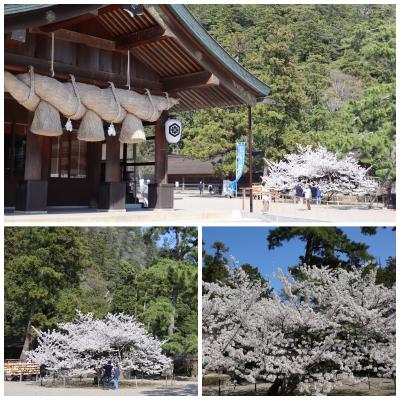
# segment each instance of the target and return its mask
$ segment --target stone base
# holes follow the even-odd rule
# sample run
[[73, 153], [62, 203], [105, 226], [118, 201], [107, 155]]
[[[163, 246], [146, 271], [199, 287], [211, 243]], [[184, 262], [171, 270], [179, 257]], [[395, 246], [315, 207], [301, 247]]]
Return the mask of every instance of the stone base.
[[174, 207], [174, 192], [175, 184], [149, 184], [148, 200], [149, 204], [148, 203], [148, 208], [171, 209]]
[[46, 212], [47, 208], [47, 202], [48, 182], [44, 180], [31, 180], [23, 182], [17, 185], [16, 203], [15, 212], [26, 212], [33, 213]]
[[125, 210], [126, 182], [109, 182], [103, 184], [100, 186], [99, 195], [98, 210]]

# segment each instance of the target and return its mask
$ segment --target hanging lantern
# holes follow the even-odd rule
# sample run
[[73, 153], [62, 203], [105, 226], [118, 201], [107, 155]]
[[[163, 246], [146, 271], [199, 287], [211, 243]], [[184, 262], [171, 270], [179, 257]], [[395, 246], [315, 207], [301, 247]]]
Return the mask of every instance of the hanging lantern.
[[180, 141], [182, 133], [182, 125], [180, 121], [176, 119], [168, 119], [165, 124], [165, 132], [166, 138], [168, 143], [177, 143]]

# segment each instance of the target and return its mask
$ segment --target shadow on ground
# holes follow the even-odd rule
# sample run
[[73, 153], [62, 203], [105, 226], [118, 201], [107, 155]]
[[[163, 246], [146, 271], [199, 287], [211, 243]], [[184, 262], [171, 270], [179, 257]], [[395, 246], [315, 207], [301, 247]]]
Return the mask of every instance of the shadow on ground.
[[161, 389], [159, 388], [155, 389], [143, 390], [140, 395], [159, 396], [182, 396], [197, 395], [198, 391], [198, 387], [197, 384], [190, 384], [183, 387], [169, 388]]

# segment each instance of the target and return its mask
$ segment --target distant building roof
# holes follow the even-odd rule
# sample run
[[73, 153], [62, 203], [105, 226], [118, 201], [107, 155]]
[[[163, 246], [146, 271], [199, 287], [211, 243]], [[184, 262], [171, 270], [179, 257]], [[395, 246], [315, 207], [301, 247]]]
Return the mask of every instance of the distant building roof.
[[7, 15], [29, 12], [40, 10], [52, 6], [48, 4], [41, 5], [43, 4], [5, 4], [4, 7], [4, 14]]
[[213, 165], [221, 159], [218, 157], [211, 160], [203, 160], [187, 157], [180, 155], [168, 155], [168, 175], [213, 175]]

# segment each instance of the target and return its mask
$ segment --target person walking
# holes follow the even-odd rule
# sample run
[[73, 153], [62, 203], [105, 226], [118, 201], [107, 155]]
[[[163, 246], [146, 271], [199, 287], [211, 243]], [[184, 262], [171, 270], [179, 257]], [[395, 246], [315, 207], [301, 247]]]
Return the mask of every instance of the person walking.
[[198, 186], [198, 188], [201, 196], [203, 193], [204, 185], [202, 181], [201, 180]]
[[119, 385], [120, 369], [119, 364], [116, 364], [114, 368], [114, 389], [117, 390], [119, 389]]
[[312, 196], [311, 185], [307, 185], [305, 190], [304, 192], [304, 196], [306, 203], [308, 211], [309, 210], [311, 210], [311, 204]]
[[105, 389], [109, 389], [109, 384], [111, 380], [111, 378], [113, 367], [111, 361], [107, 361], [109, 362], [104, 366], [103, 385], [104, 390]]

